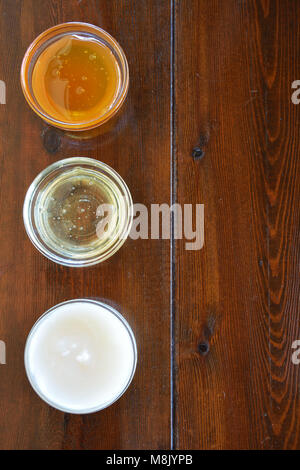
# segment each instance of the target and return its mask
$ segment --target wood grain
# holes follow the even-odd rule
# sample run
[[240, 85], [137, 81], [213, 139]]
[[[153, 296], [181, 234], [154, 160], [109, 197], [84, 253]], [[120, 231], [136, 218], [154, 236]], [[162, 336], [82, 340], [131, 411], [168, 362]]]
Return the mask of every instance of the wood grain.
[[[0, 107], [1, 180], [0, 193], [1, 214], [0, 275], [1, 302], [0, 319], [0, 338], [7, 343], [7, 364], [0, 368], [0, 449], [95, 449], [170, 448], [169, 289], [169, 242], [165, 241], [129, 240], [114, 257], [100, 265], [85, 269], [71, 269], [59, 266], [47, 260], [34, 249], [24, 231], [22, 219], [22, 205], [26, 190], [35, 176], [49, 164], [62, 158], [77, 155], [93, 157], [113, 166], [127, 182], [136, 203], [169, 202], [170, 146], [170, 94], [170, 15], [169, 6], [157, 0], [87, 0], [39, 0], [7, 1], [0, 1], [0, 78], [7, 83], [7, 105]], [[139, 359], [137, 371], [131, 387], [117, 403], [103, 412], [85, 416], [66, 415], [47, 406], [35, 395], [26, 378], [23, 363], [23, 353], [26, 337], [35, 320], [51, 306], [65, 300], [80, 297], [97, 297], [107, 300], [117, 307], [130, 323], [137, 337]], [[116, 127], [109, 133], [87, 141], [78, 141], [49, 128], [36, 117], [25, 102], [19, 83], [19, 73], [22, 57], [27, 47], [38, 34], [55, 23], [80, 20], [101, 26], [115, 37], [125, 50], [129, 63], [131, 84], [125, 108]]]
[[[199, 252], [185, 252], [183, 241], [176, 242], [176, 263], [174, 311], [176, 337], [175, 368], [175, 444], [180, 449], [300, 449], [300, 419], [299, 367], [291, 364], [292, 342], [300, 337], [299, 280], [299, 182], [299, 108], [291, 103], [291, 83], [300, 77], [299, 53], [300, 33], [298, 21], [300, 14], [300, 2], [259, 0], [194, 1], [176, 0], [175, 6], [175, 114], [174, 162], [177, 178], [177, 203], [205, 203], [205, 247]], [[205, 151], [205, 157], [198, 161], [192, 159], [192, 148], [197, 145]]]

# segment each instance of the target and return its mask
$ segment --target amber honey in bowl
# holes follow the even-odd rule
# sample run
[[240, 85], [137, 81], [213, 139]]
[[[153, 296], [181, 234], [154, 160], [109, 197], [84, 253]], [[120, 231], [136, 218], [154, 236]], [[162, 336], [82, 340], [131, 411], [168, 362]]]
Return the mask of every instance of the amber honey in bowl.
[[90, 158], [74, 157], [54, 162], [40, 173], [29, 187], [24, 201], [23, 214], [25, 227], [31, 241], [40, 252], [53, 261], [66, 266], [80, 267], [94, 265], [107, 259], [111, 256], [122, 246], [129, 234], [132, 222], [132, 200], [129, 189], [118, 173], [106, 164]]
[[106, 46], [95, 40], [85, 38], [75, 34], [64, 36], [53, 43], [41, 53], [33, 69], [32, 84], [34, 95], [46, 113], [58, 120], [63, 120], [67, 122], [82, 121], [89, 121], [105, 114], [113, 103], [120, 87], [120, 72], [118, 64], [112, 52]]
[[66, 23], [51, 28], [40, 35], [29, 47], [24, 57], [21, 70], [21, 82], [24, 94], [29, 104], [36, 113], [50, 124], [68, 130], [87, 130], [92, 129], [102, 124], [115, 115], [125, 100], [128, 88], [128, 67], [125, 55], [116, 41], [107, 33], [96, 26], [83, 23]]

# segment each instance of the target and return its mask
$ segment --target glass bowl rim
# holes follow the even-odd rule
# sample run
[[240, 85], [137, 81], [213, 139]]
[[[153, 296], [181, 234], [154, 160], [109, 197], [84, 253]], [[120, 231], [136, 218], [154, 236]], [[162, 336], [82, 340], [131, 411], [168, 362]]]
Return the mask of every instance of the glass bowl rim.
[[[122, 48], [115, 38], [106, 31], [99, 27], [90, 23], [74, 21], [57, 24], [45, 30], [36, 37], [27, 48], [22, 61], [20, 73], [20, 78], [22, 90], [26, 100], [33, 111], [41, 118], [49, 124], [61, 129], [78, 132], [92, 129], [105, 123], [117, 113], [123, 104], [128, 93], [129, 81], [129, 69], [126, 56]], [[64, 33], [66, 28], [68, 33], [93, 33], [101, 39], [107, 39], [106, 40], [119, 58], [124, 78], [121, 84], [119, 93], [112, 106], [104, 115], [89, 121], [76, 122], [76, 123], [61, 121], [46, 113], [39, 105], [33, 94], [30, 90], [28, 74], [29, 74], [29, 66], [34, 55], [38, 52], [40, 48], [47, 40], [52, 39]], [[77, 28], [87, 28], [80, 31], [75, 29]]]
[[[26, 374], [29, 382], [36, 394], [45, 402], [52, 407], [63, 412], [73, 414], [88, 414], [104, 410], [120, 399], [122, 395], [126, 392], [132, 381], [136, 371], [138, 355], [136, 339], [132, 329], [128, 322], [120, 312], [110, 305], [98, 300], [86, 298], [79, 298], [77, 299], [73, 299], [58, 303], [47, 310], [37, 319], [31, 328], [27, 336], [24, 351], [24, 362]], [[127, 332], [131, 340], [133, 353], [133, 362], [132, 369], [127, 382], [119, 394], [111, 400], [99, 406], [83, 410], [74, 410], [71, 408], [67, 408], [61, 407], [45, 396], [34, 381], [30, 371], [29, 361], [28, 357], [29, 353], [30, 342], [40, 323], [44, 321], [46, 316], [51, 315], [55, 310], [63, 305], [69, 304], [78, 302], [92, 303], [104, 308], [120, 320], [127, 331]]]
[[[26, 232], [30, 240], [37, 250], [50, 260], [58, 264], [69, 267], [86, 267], [95, 265], [108, 259], [120, 249], [127, 239], [131, 229], [133, 218], [133, 203], [131, 194], [127, 185], [121, 176], [111, 167], [105, 163], [95, 159], [86, 157], [69, 157], [55, 162], [43, 169], [34, 179], [28, 188], [24, 199], [23, 210], [23, 219]], [[51, 250], [41, 237], [42, 243], [35, 234], [32, 214], [33, 200], [33, 196], [39, 191], [39, 186], [47, 177], [60, 168], [76, 165], [81, 165], [88, 164], [101, 171], [105, 170], [108, 174], [111, 180], [119, 186], [123, 192], [127, 201], [128, 215], [114, 243], [110, 245], [108, 251], [97, 254], [90, 258], [87, 252], [87, 257], [78, 259], [65, 257], [58, 253], [53, 249]]]

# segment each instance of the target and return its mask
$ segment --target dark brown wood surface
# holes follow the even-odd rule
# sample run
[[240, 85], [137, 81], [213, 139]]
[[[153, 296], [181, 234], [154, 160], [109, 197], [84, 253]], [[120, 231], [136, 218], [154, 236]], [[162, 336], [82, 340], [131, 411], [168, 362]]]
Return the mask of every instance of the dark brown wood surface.
[[[291, 102], [291, 83], [300, 77], [300, 58], [299, 1], [195, 1], [183, 0], [176, 3], [175, 95], [176, 115], [174, 147], [177, 179], [176, 199], [181, 203], [205, 203], [205, 246], [200, 252], [185, 252], [183, 242], [177, 242], [174, 309], [176, 328], [175, 443], [178, 448], [240, 449], [294, 449], [300, 447], [300, 367], [292, 364], [292, 342], [300, 337], [299, 272], [299, 184], [299, 108]], [[190, 151], [197, 144], [206, 152], [201, 160], [193, 161]]]
[[[7, 104], [0, 106], [0, 339], [7, 344], [7, 365], [0, 365], [0, 449], [300, 449], [300, 367], [292, 363], [292, 341], [300, 339], [299, 278], [299, 107], [291, 102], [291, 83], [300, 78], [300, 1], [285, 0], [0, 0], [0, 77], [7, 85]], [[114, 167], [126, 181], [136, 203], [205, 204], [205, 245], [200, 251], [186, 251], [185, 240], [128, 240], [118, 253], [105, 263], [87, 269], [73, 269], [55, 265], [36, 251], [25, 234], [22, 218], [22, 205], [27, 188], [35, 176], [50, 163], [65, 157], [78, 155], [94, 157]], [[131, 324], [137, 338], [139, 358], [137, 371], [132, 385], [121, 399], [105, 411], [85, 416], [64, 414], [49, 407], [38, 398], [29, 385], [24, 371], [23, 354], [26, 337], [35, 320], [48, 308], [62, 301], [80, 297], [99, 297], [115, 305]], [[39, 33], [57, 23], [78, 20], [96, 24], [111, 33], [124, 48], [130, 67], [130, 90], [122, 115], [112, 131], [89, 140], [79, 141], [48, 127], [28, 108], [19, 85], [20, 66], [25, 49]], [[192, 155], [195, 146], [204, 152], [203, 158], [195, 159]]]

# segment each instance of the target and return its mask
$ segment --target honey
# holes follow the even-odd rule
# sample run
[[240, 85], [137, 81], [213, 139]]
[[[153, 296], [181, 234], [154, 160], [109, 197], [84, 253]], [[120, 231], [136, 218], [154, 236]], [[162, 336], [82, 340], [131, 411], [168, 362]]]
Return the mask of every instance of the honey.
[[120, 89], [120, 69], [117, 60], [110, 48], [99, 40], [76, 33], [62, 36], [46, 47], [39, 56], [34, 66], [32, 77], [32, 88], [36, 100], [45, 113], [57, 121], [62, 121], [68, 123], [91, 122], [105, 115], [113, 106]]
[[46, 256], [53, 261], [68, 266], [89, 266], [103, 261], [114, 254], [124, 243], [129, 234], [132, 222], [132, 199], [129, 191], [124, 181], [114, 170], [107, 165], [94, 159], [82, 157], [74, 157], [55, 162], [40, 173], [29, 187], [24, 202], [23, 213], [25, 228], [33, 244]]

